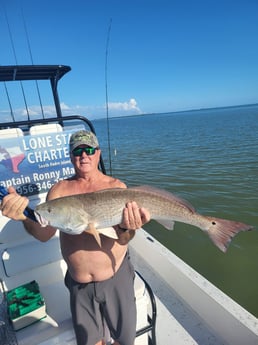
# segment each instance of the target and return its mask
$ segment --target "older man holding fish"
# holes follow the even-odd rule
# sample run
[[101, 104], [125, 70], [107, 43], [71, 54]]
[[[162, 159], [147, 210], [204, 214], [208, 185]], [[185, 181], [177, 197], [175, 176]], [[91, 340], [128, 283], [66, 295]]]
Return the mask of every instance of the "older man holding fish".
[[[60, 232], [60, 242], [62, 254], [68, 266], [65, 283], [70, 292], [70, 303], [74, 328], [78, 345], [104, 345], [104, 321], [108, 326], [116, 345], [133, 345], [136, 332], [136, 312], [133, 283], [134, 279], [134, 271], [129, 259], [127, 244], [135, 234], [135, 230], [140, 228], [151, 219], [149, 213], [145, 208], [139, 208], [135, 202], [129, 202], [124, 206], [122, 223], [113, 227], [115, 234], [113, 238], [98, 233], [94, 226], [90, 226], [87, 230], [75, 235], [70, 233]], [[60, 181], [51, 188], [47, 196], [47, 201], [67, 196], [93, 192], [113, 188], [126, 188], [125, 184], [119, 180], [103, 174], [98, 168], [101, 151], [96, 137], [91, 131], [77, 131], [70, 138], [70, 156], [75, 169], [75, 175], [71, 178]], [[10, 187], [8, 195], [4, 197], [1, 207], [3, 215], [13, 219], [22, 221], [27, 231], [37, 239], [44, 242], [50, 239], [58, 229], [49, 225], [44, 227], [26, 217], [23, 213], [28, 204], [28, 199], [17, 194], [14, 188]]]

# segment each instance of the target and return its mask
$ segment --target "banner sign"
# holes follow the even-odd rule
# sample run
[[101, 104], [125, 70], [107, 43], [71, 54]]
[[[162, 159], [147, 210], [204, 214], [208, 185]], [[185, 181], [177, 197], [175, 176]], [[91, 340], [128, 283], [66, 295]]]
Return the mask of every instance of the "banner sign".
[[29, 135], [12, 138], [0, 137], [0, 184], [7, 188], [12, 185], [20, 194], [27, 196], [47, 192], [57, 181], [71, 177], [74, 173], [74, 168], [70, 161], [69, 146], [69, 140], [72, 133], [68, 131], [59, 132], [40, 135]]

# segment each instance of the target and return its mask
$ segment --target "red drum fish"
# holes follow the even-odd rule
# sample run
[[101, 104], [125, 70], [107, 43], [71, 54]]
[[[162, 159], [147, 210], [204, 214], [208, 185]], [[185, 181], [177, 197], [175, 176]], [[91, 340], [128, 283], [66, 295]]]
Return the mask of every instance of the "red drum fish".
[[252, 230], [252, 226], [239, 222], [202, 215], [196, 212], [193, 206], [186, 201], [166, 191], [148, 186], [140, 186], [125, 189], [119, 188], [102, 190], [96, 192], [69, 196], [63, 197], [48, 201], [37, 206], [35, 210], [35, 214], [37, 219], [42, 226], [50, 225], [57, 228], [61, 231], [74, 235], [78, 235], [84, 231], [88, 231], [92, 233], [100, 245], [100, 233], [113, 238], [117, 238], [116, 233], [112, 226], [122, 223], [122, 212], [127, 202], [135, 201], [141, 209], [141, 206], [149, 210], [151, 219], [155, 220], [161, 224], [166, 228], [172, 230], [175, 222], [180, 222], [193, 225], [199, 228], [208, 234], [213, 243], [221, 250], [225, 253], [231, 240], [238, 232], [243, 231]]

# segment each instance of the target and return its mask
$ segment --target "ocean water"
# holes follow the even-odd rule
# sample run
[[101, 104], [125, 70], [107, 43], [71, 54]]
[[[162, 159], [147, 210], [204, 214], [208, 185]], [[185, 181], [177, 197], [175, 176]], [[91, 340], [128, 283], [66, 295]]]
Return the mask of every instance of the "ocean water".
[[165, 189], [188, 200], [200, 213], [243, 222], [253, 225], [255, 230], [239, 234], [234, 238], [225, 254], [215, 247], [206, 234], [197, 228], [177, 222], [173, 231], [168, 231], [153, 221], [143, 227], [151, 234], [177, 255], [253, 314], [258, 317], [258, 156], [258, 105], [161, 114], [141, 115], [129, 117], [113, 118], [109, 119], [110, 147], [110, 156], [108, 146], [107, 123], [105, 119], [93, 121], [101, 146], [104, 160], [108, 174], [111, 160], [112, 175], [121, 179], [130, 186], [147, 184]]

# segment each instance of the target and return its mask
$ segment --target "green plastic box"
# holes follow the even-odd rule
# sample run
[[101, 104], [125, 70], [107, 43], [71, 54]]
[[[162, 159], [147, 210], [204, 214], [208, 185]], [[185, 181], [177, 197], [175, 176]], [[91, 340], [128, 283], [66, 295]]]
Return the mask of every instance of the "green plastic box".
[[7, 296], [8, 312], [11, 320], [16, 331], [38, 321], [47, 316], [46, 313], [46, 308], [44, 300], [40, 293], [39, 286], [35, 280], [23, 285], [13, 289], [7, 292]]

